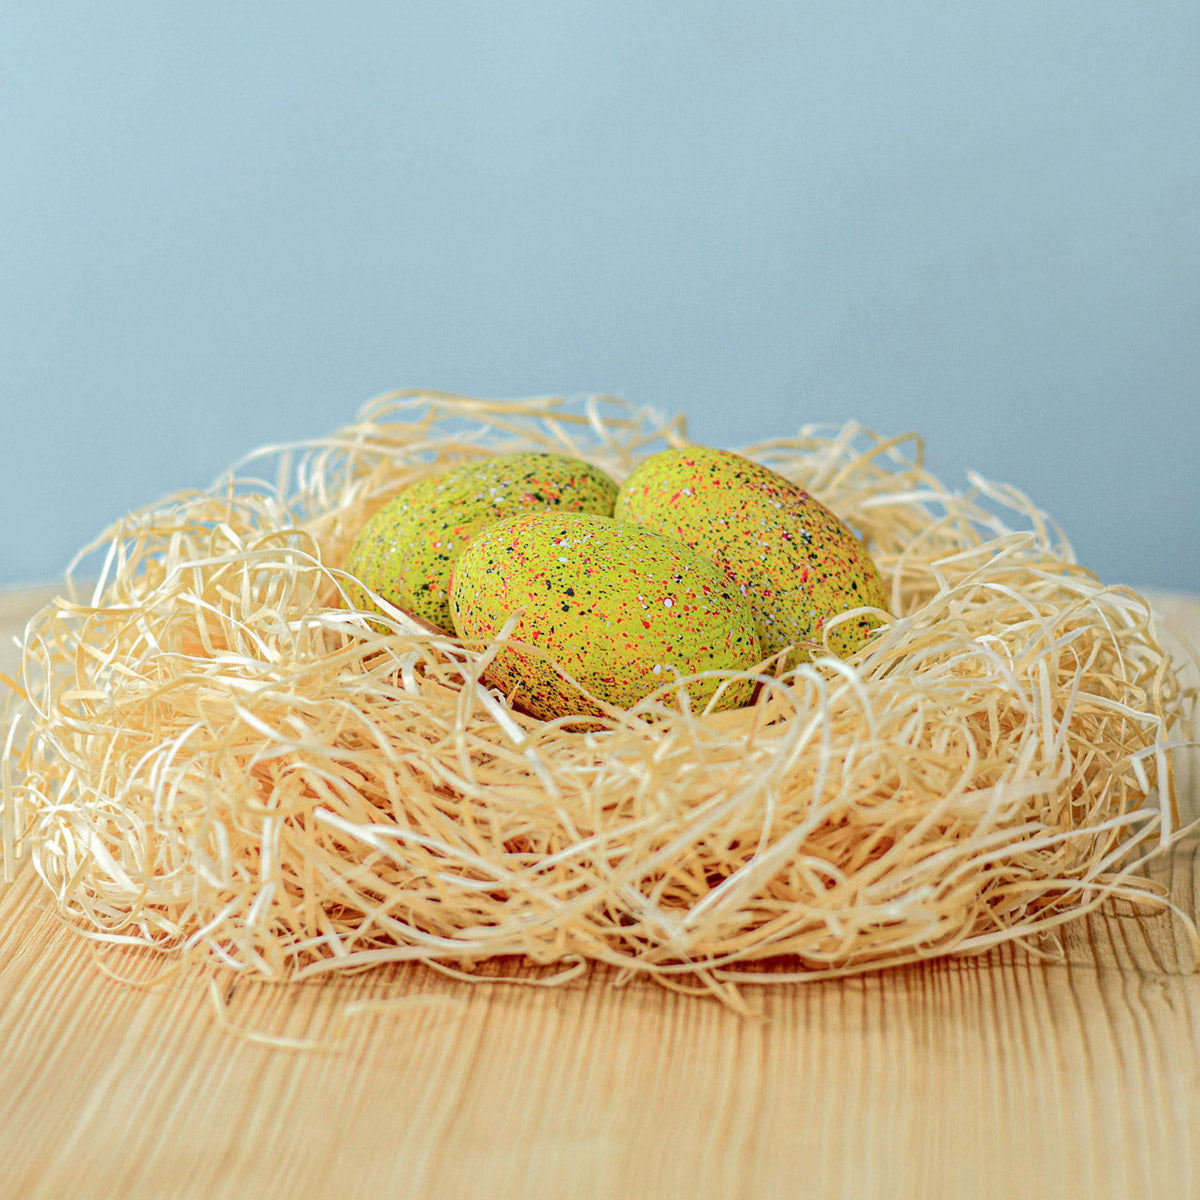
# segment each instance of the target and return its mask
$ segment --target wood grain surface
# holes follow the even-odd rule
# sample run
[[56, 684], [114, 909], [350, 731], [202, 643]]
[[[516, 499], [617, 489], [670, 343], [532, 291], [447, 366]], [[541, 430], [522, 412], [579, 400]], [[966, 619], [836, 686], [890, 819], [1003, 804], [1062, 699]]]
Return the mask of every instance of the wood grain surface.
[[[141, 951], [97, 952], [59, 922], [32, 872], [0, 891], [0, 1198], [311, 1198], [687, 1198], [859, 1197], [902, 1200], [1068, 1197], [1125, 1199], [1200, 1196], [1200, 983], [1178, 923], [1118, 904], [1066, 928], [1064, 961], [1048, 964], [1017, 948], [842, 981], [755, 991], [752, 1017], [645, 983], [616, 988], [604, 969], [556, 988], [457, 982], [424, 967], [395, 967], [331, 983], [285, 986], [218, 980], [226, 1019], [240, 1027], [323, 1043], [326, 1051], [269, 1048], [223, 1029], [201, 975], [186, 973], [154, 987], [130, 987], [104, 972], [147, 979], [155, 967]], [[1153, 868], [1179, 906], [1197, 912], [1199, 839], [1191, 836]], [[13, 670], [12, 634], [43, 595], [0, 595], [0, 671]], [[1200, 644], [1200, 600], [1164, 597], [1159, 604], [1169, 624]], [[1200, 815], [1194, 761], [1184, 779], [1191, 817]], [[496, 971], [527, 973], [513, 962]]]

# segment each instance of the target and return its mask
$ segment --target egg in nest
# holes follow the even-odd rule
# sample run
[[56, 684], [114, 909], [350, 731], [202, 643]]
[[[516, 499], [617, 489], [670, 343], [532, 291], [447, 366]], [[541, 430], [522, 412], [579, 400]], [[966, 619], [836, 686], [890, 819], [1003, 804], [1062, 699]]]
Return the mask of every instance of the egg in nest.
[[[346, 562], [346, 571], [395, 606], [447, 632], [454, 632], [449, 602], [450, 575], [457, 558], [481, 529], [524, 512], [556, 509], [610, 515], [618, 487], [602, 470], [578, 458], [548, 452], [517, 452], [466, 463], [419, 482], [396, 495], [373, 515], [355, 539]], [[363, 589], [352, 584], [347, 589], [350, 601], [357, 607], [377, 609]]]
[[[763, 465], [736, 453], [693, 445], [665, 450], [640, 462], [619, 491], [614, 516], [682, 541], [711, 559], [742, 588], [754, 612], [765, 654], [770, 655], [800, 641], [822, 641], [824, 624], [836, 615], [861, 606], [886, 610], [887, 595], [878, 570], [862, 543], [836, 515], [797, 485]], [[827, 642], [835, 653], [845, 656], [860, 647], [879, 622], [875, 616], [864, 614], [831, 630]]]
[[[595, 515], [546, 511], [515, 517], [483, 530], [457, 560], [452, 578], [451, 603], [455, 628], [464, 641], [492, 642], [510, 617], [519, 615], [509, 638], [530, 646], [502, 645], [488, 669], [487, 680], [521, 708], [542, 719], [602, 712], [566, 680], [556, 665], [602, 702], [626, 709], [675, 679], [710, 671], [745, 671], [758, 663], [762, 650], [750, 607], [736, 586], [711, 562], [681, 542], [641, 527]], [[719, 693], [719, 676], [689, 682], [687, 689], [693, 711], [701, 709], [716, 695], [714, 710], [739, 707], [751, 701], [754, 681], [740, 678]]]

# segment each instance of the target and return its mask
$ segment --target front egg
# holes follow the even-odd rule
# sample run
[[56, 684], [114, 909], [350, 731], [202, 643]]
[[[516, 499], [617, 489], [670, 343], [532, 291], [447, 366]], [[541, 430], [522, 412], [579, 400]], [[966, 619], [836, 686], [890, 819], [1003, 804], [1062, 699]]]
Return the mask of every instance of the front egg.
[[[505, 644], [488, 669], [487, 681], [505, 693], [517, 707], [546, 720], [569, 715], [598, 715], [601, 711], [563, 677], [562, 671], [602, 702], [626, 709], [675, 679], [710, 671], [747, 671], [760, 661], [761, 648], [751, 610], [737, 588], [716, 566], [683, 544], [640, 527], [599, 516], [556, 512], [527, 514], [493, 525], [475, 538], [456, 563], [451, 586], [451, 605], [456, 631], [465, 641], [491, 642], [510, 618], [519, 615], [510, 639], [528, 646]], [[737, 708], [751, 701], [754, 681], [737, 680], [718, 695], [714, 709]], [[717, 694], [721, 679], [710, 677], [686, 685], [692, 709], [701, 710]]]

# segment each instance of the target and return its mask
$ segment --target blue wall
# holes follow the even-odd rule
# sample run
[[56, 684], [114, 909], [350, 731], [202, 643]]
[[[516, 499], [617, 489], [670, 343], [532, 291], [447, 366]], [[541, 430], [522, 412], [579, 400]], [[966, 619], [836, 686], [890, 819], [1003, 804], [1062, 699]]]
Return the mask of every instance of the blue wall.
[[1188, 2], [702, 3], [333, 4], [49, 3], [0, 3], [0, 584], [57, 576], [74, 549], [123, 511], [182, 486], [201, 485], [255, 444], [328, 432], [377, 391], [416, 384], [494, 396], [607, 390], [690, 415], [695, 436], [724, 446], [853, 416], [891, 433], [915, 427], [929, 437], [932, 466], [957, 483], [969, 468], [1025, 488], [1064, 524], [1083, 560], [1112, 581], [1200, 589], [1200, 4]]

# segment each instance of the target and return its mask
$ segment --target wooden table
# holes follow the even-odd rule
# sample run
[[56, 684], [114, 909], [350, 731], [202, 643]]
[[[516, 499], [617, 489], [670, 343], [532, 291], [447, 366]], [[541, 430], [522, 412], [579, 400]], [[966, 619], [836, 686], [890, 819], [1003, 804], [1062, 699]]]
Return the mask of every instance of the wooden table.
[[[1065, 961], [1047, 965], [1015, 949], [844, 981], [762, 990], [752, 1018], [645, 983], [614, 989], [604, 969], [557, 989], [454, 982], [424, 967], [389, 969], [330, 984], [286, 986], [220, 979], [228, 1019], [241, 1026], [336, 1044], [329, 1052], [273, 1049], [222, 1030], [201, 977], [191, 973], [149, 990], [114, 982], [97, 967], [91, 946], [57, 921], [36, 878], [26, 870], [0, 896], [0, 1198], [340, 1197], [537, 1198], [888, 1198], [1200, 1197], [1200, 984], [1178, 925], [1167, 917], [1112, 908], [1067, 928]], [[1197, 912], [1197, 839], [1193, 836], [1154, 869], [1181, 908]], [[0, 628], [6, 642], [43, 597], [0, 593]], [[1162, 599], [1168, 621], [1200, 643], [1200, 600]], [[103, 965], [117, 973], [146, 973], [140, 953], [106, 955]], [[346, 1015], [348, 1002], [406, 997], [390, 1011]], [[1200, 814], [1195, 764], [1184, 783], [1192, 817]], [[14, 651], [0, 648], [0, 670], [12, 670]]]

